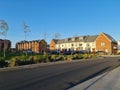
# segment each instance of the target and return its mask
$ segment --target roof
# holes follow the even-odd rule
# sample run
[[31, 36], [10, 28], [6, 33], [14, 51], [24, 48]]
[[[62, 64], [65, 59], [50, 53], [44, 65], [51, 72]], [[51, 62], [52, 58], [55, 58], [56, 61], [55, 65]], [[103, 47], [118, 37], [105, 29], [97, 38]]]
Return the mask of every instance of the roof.
[[94, 42], [98, 36], [99, 35], [95, 35], [93, 36], [87, 36], [87, 38], [85, 42]]
[[102, 34], [106, 35], [109, 40], [111, 40], [111, 42], [113, 42], [117, 43], [117, 41], [111, 36], [105, 33]]
[[59, 39], [52, 39], [52, 42], [53, 40], [56, 44], [57, 43]]
[[36, 40], [28, 41], [24, 40], [16, 43], [19, 43], [17, 44], [24, 43], [28, 43], [37, 42], [41, 42], [43, 40], [46, 42], [43, 38], [42, 40]]
[[98, 36], [98, 35], [91, 36], [87, 35], [85, 36], [80, 36], [68, 38], [57, 40], [58, 45], [59, 44], [61, 43], [65, 43], [78, 42], [94, 42]]

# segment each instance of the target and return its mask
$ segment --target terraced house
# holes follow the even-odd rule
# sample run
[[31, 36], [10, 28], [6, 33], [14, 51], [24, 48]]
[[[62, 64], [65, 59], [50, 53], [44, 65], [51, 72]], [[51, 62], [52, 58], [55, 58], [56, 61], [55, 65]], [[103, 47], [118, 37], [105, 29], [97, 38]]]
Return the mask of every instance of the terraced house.
[[2, 52], [5, 47], [6, 52], [7, 51], [10, 51], [11, 47], [11, 41], [10, 40], [6, 40], [0, 39], [0, 52]]
[[75, 50], [87, 50], [89, 52], [98, 52], [98, 51], [106, 53], [117, 53], [117, 43], [110, 35], [103, 33], [99, 34], [101, 35], [95, 35], [89, 36], [91, 35], [82, 36], [74, 37], [63, 39], [53, 39], [50, 44], [50, 47], [54, 47], [55, 48], [50, 49], [52, 48], [49, 49], [52, 50], [58, 50], [62, 51], [66, 50], [64, 51]]
[[37, 53], [38, 53], [46, 51], [47, 47], [47, 42], [44, 40], [34, 40], [32, 41], [23, 41], [17, 42], [16, 47], [18, 51], [27, 51], [25, 50], [30, 51]]
[[[58, 50], [62, 51], [66, 50], [64, 51], [75, 50], [85, 50], [94, 52], [96, 47], [95, 44], [96, 46], [95, 41], [97, 37], [97, 35], [94, 36], [82, 36], [69, 38], [58, 40], [57, 39], [54, 43], [57, 43], [55, 44], [56, 45], [51, 47], [55, 47], [54, 50]], [[53, 44], [51, 44], [52, 42], [53, 43], [54, 40], [54, 38], [52, 41], [50, 44], [50, 46]]]

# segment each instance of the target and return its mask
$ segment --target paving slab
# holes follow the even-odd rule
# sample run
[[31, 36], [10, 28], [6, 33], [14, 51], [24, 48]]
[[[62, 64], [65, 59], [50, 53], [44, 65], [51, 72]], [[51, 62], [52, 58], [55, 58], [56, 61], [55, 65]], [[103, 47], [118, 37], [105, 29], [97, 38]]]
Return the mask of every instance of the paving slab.
[[69, 89], [67, 90], [120, 90], [120, 66], [115, 69], [109, 72], [107, 72], [103, 74], [89, 80], [84, 82]]

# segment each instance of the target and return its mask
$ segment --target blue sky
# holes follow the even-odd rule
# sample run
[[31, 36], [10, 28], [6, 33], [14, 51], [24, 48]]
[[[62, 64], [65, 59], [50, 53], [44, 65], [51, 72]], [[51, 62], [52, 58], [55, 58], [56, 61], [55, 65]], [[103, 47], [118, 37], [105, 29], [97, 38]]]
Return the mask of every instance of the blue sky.
[[[0, 19], [3, 19], [8, 23], [9, 29], [7, 36], [7, 40], [8, 39], [12, 41], [13, 48], [15, 44], [15, 43], [25, 39], [25, 37], [23, 27], [23, 22], [25, 22], [29, 27], [31, 31], [27, 36], [27, 40], [34, 40], [43, 39], [44, 33], [47, 33], [47, 37], [46, 39], [48, 43], [49, 43], [52, 38], [54, 38], [54, 34], [56, 33], [60, 33], [61, 35], [60, 39], [61, 38], [65, 38], [77, 35], [79, 36], [86, 35], [94, 35], [99, 34], [102, 32], [104, 32], [110, 35], [117, 40], [120, 40], [120, 0], [0, 0]], [[0, 38], [5, 38], [2, 36], [0, 36]]]

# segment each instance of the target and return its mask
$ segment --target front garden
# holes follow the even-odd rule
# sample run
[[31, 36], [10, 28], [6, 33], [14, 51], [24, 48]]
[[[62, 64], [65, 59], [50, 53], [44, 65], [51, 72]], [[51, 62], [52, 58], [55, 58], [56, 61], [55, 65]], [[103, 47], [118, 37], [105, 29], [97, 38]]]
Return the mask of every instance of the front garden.
[[29, 54], [26, 56], [27, 55], [23, 53], [19, 53], [15, 54], [16, 53], [12, 54], [8, 54], [6, 58], [4, 59], [1, 55], [0, 58], [0, 68], [9, 67], [19, 66], [24, 65], [32, 64], [43, 63], [51, 62], [64, 61], [70, 61], [78, 59], [89, 59], [96, 58], [97, 56], [97, 54], [80, 54], [68, 55], [64, 55], [58, 54], [60, 55], [54, 54]]

